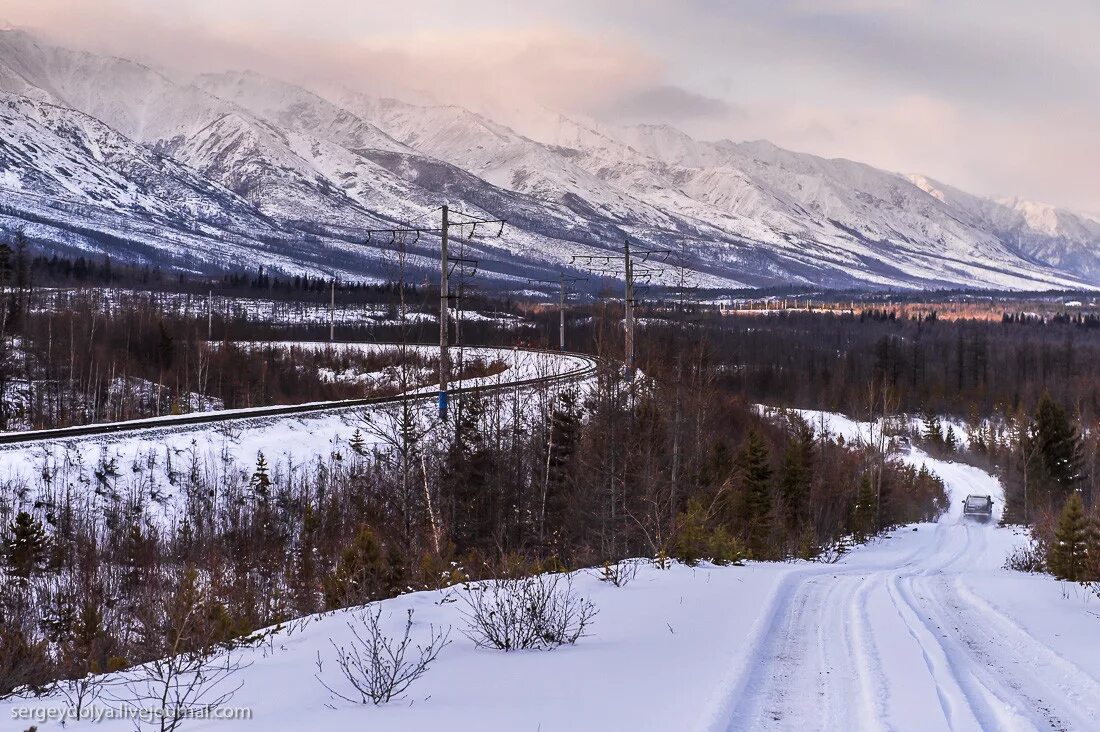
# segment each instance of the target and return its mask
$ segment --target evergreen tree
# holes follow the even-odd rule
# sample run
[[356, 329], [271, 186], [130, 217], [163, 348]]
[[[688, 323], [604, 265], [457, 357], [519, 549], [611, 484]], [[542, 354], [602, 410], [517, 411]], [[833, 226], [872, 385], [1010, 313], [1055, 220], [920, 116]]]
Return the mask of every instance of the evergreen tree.
[[1084, 579], [1093, 582], [1100, 582], [1100, 513], [1093, 513], [1087, 522], [1086, 545], [1086, 567]]
[[18, 577], [27, 578], [42, 565], [46, 557], [48, 541], [47, 536], [41, 522], [23, 510], [18, 514], [9, 529], [9, 537], [6, 543], [6, 553], [12, 574]]
[[988, 422], [982, 419], [979, 424], [978, 428], [971, 433], [969, 444], [969, 449], [980, 454], [986, 454], [990, 451], [992, 439]]
[[786, 527], [790, 535], [796, 535], [807, 517], [810, 492], [814, 467], [814, 456], [815, 438], [812, 428], [803, 420], [799, 420], [788, 442], [780, 472], [779, 489], [783, 504]]
[[671, 556], [691, 566], [706, 558], [719, 565], [739, 562], [744, 558], [745, 552], [743, 545], [721, 525], [714, 526], [707, 520], [707, 513], [698, 498], [693, 498], [688, 501], [686, 509], [677, 516], [676, 527], [670, 551]]
[[296, 610], [305, 616], [317, 612], [318, 584], [317, 564], [315, 559], [317, 534], [320, 522], [312, 506], [307, 505], [304, 510], [293, 571], [292, 588]]
[[364, 454], [366, 442], [360, 430], [357, 428], [354, 432], [349, 442], [349, 446], [354, 453], [361, 456]]
[[1045, 391], [1035, 411], [1035, 433], [1038, 445], [1040, 469], [1036, 487], [1041, 488], [1048, 502], [1055, 505], [1066, 497], [1082, 478], [1083, 468], [1082, 445], [1076, 427], [1063, 407], [1055, 402]]
[[386, 549], [377, 535], [369, 526], [363, 525], [359, 531], [353, 543], [341, 555], [335, 570], [325, 583], [325, 597], [330, 609], [362, 604], [394, 594], [400, 590], [404, 580], [404, 559], [395, 548]]
[[1056, 578], [1072, 581], [1083, 580], [1087, 558], [1087, 525], [1082, 502], [1079, 493], [1075, 491], [1071, 494], [1062, 511], [1047, 561], [1049, 570]]
[[927, 410], [923, 418], [924, 432], [924, 439], [934, 445], [940, 445], [943, 441], [943, 437], [942, 424], [939, 416], [930, 410]]
[[488, 549], [492, 547], [494, 519], [497, 509], [497, 497], [492, 487], [494, 471], [493, 451], [482, 428], [483, 404], [477, 397], [472, 396], [463, 400], [461, 409], [455, 409], [455, 436], [445, 458], [445, 493], [451, 496], [452, 536], [457, 552], [464, 553], [472, 549]]
[[876, 521], [876, 496], [870, 473], [863, 473], [852, 514], [852, 529], [854, 534], [862, 539], [869, 537], [875, 534], [877, 530]]
[[958, 449], [958, 440], [952, 425], [948, 425], [945, 438], [944, 439], [944, 446], [953, 453]]
[[267, 498], [271, 484], [268, 466], [265, 456], [262, 451], [257, 453], [257, 461], [255, 470], [250, 480], [250, 484], [255, 494], [262, 498]]
[[571, 503], [571, 469], [579, 444], [581, 429], [581, 415], [576, 392], [571, 389], [563, 392], [551, 416], [548, 460], [545, 493], [542, 506], [544, 535], [548, 536], [561, 532]]
[[760, 559], [770, 557], [773, 553], [770, 541], [773, 527], [771, 482], [772, 474], [768, 444], [754, 431], [750, 431], [745, 443], [735, 461], [742, 499], [742, 522], [746, 529], [746, 543], [752, 557]]

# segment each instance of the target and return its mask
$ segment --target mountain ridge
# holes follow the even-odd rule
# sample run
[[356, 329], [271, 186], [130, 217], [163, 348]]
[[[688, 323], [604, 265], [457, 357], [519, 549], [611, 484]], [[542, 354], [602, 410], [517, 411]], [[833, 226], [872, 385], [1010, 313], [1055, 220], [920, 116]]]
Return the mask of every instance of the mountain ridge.
[[[445, 202], [510, 220], [508, 235], [499, 242], [471, 242], [494, 261], [485, 271], [505, 284], [569, 267], [573, 254], [617, 249], [626, 236], [645, 245], [685, 250], [695, 283], [716, 288], [781, 285], [851, 288], [974, 287], [996, 289], [1070, 289], [1100, 287], [1100, 222], [1080, 214], [1027, 201], [979, 197], [923, 176], [905, 176], [856, 162], [788, 151], [769, 142], [698, 141], [669, 124], [599, 129], [552, 110], [539, 120], [543, 132], [535, 137], [460, 106], [415, 104], [342, 90], [313, 90], [250, 72], [220, 72], [180, 83], [136, 62], [51, 46], [21, 31], [0, 31], [0, 91], [4, 92], [0, 182], [7, 194], [0, 230], [33, 220], [40, 243], [72, 250], [72, 237], [60, 234], [86, 206], [81, 229], [126, 238], [117, 219], [133, 220], [136, 228], [163, 226], [166, 240], [206, 239], [191, 252], [167, 251], [168, 259], [187, 259], [199, 270], [218, 243], [250, 241], [238, 264], [321, 271], [346, 276], [386, 276], [376, 268], [385, 255], [362, 247], [363, 230], [407, 220]], [[118, 134], [112, 179], [91, 146], [65, 142], [71, 130], [34, 124], [45, 105], [84, 115]], [[63, 176], [49, 159], [25, 154], [28, 146], [67, 158], [80, 175]], [[170, 191], [191, 180], [193, 213]], [[78, 249], [105, 252], [111, 248], [89, 233]], [[428, 270], [432, 257], [426, 241], [413, 260]], [[139, 248], [156, 258], [156, 235], [148, 235]], [[135, 192], [124, 202], [118, 186]], [[671, 266], [657, 280], [671, 281]], [[148, 163], [147, 152], [166, 162]]]

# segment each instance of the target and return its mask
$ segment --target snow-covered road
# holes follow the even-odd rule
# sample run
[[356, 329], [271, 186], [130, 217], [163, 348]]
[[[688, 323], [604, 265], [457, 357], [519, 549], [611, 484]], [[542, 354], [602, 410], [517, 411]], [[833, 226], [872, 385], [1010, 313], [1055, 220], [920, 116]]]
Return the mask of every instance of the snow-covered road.
[[[1022, 538], [1012, 530], [963, 519], [961, 501], [968, 493], [993, 495], [998, 519], [1004, 495], [998, 480], [975, 467], [934, 459], [915, 449], [903, 459], [926, 466], [944, 480], [952, 507], [936, 524], [902, 528], [889, 538], [861, 548], [831, 568], [809, 567], [789, 573], [781, 582], [747, 656], [743, 678], [732, 690], [727, 718], [711, 726], [720, 730], [1100, 730], [1100, 680], [1066, 657], [1066, 649], [1030, 633], [1020, 618], [1000, 611], [977, 591], [992, 577], [1003, 579], [1005, 557]], [[1014, 575], [1019, 584], [1009, 592], [1026, 594], [1029, 577]], [[1100, 641], [1100, 623], [1088, 640]], [[1029, 618], [1042, 625], [1044, 618]]]
[[765, 614], [766, 624], [747, 660], [745, 680], [733, 692], [727, 729], [732, 730], [1100, 730], [1100, 682], [971, 590], [967, 579], [998, 568], [1004, 557], [1004, 543], [1014, 538], [1009, 530], [977, 525], [950, 514], [933, 527], [919, 527], [876, 547], [867, 548], [830, 571], [809, 570], [792, 573], [782, 581], [774, 606]]

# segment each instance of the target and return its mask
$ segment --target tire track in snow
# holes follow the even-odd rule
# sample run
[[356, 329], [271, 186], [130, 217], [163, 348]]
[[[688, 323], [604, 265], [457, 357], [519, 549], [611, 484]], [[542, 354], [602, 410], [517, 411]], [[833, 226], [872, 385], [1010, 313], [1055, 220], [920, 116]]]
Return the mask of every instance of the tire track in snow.
[[955, 652], [965, 657], [974, 676], [989, 688], [995, 688], [1006, 704], [1021, 716], [1029, 719], [1033, 729], [1074, 730], [1100, 730], [1100, 685], [1096, 680], [994, 611], [974, 596], [972, 600], [959, 590], [960, 577], [939, 576], [919, 579], [914, 590], [926, 609], [929, 617], [953, 643]]
[[[941, 730], [1100, 730], [1100, 682], [971, 591], [962, 580], [967, 572], [995, 570], [1003, 559], [990, 555], [994, 534], [1005, 529], [963, 521], [956, 505], [931, 529], [909, 538], [907, 534], [859, 549], [834, 566], [793, 572], [781, 581], [767, 614], [753, 637], [749, 663], [726, 702], [728, 730]], [[996, 479], [972, 468], [926, 458], [947, 483], [951, 496], [1000, 491]]]

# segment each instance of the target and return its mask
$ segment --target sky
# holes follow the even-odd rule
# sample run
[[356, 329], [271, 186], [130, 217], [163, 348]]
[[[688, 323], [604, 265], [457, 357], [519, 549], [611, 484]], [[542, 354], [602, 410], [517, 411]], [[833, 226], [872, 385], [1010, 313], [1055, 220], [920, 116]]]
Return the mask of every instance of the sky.
[[1100, 26], [1100, 4], [1092, 0], [591, 0], [498, 1], [408, 0], [0, 0], [0, 23], [34, 30], [64, 43], [188, 72], [248, 69], [315, 86], [335, 84], [409, 100], [457, 103], [501, 117], [522, 129], [532, 110], [555, 110], [612, 123], [669, 123], [700, 139], [765, 140], [796, 150], [857, 160], [900, 172], [922, 174], [976, 193], [1022, 197], [1100, 214], [1100, 147], [1095, 138], [1100, 109], [1100, 46], [1093, 37]]

